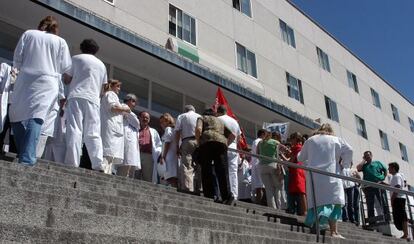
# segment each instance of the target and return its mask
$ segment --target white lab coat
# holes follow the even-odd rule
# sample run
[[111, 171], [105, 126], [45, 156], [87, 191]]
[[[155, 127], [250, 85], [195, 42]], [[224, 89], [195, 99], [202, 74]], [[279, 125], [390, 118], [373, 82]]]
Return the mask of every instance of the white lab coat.
[[66, 129], [65, 119], [66, 121], [65, 114], [62, 117], [58, 115], [58, 116], [55, 121], [55, 125], [53, 137], [49, 137], [47, 140], [45, 150], [43, 155], [44, 159], [61, 163], [64, 163], [66, 150], [66, 143], [65, 139]]
[[[252, 190], [254, 190], [258, 188], [264, 188], [264, 185], [262, 181], [258, 167], [259, 163], [260, 160], [256, 157], [252, 157], [251, 160], [251, 169], [252, 173], [251, 178], [252, 176], [251, 182]], [[260, 138], [258, 138], [254, 140], [251, 147], [251, 152], [252, 154], [256, 154], [257, 152], [257, 147], [260, 141], [262, 141], [262, 139]]]
[[141, 169], [140, 155], [139, 150], [138, 135], [140, 127], [140, 123], [138, 119], [136, 114], [131, 111], [130, 113], [124, 113], [124, 158], [123, 165], [135, 166], [137, 169]]
[[[342, 163], [344, 167], [349, 167], [352, 160], [353, 149], [345, 140], [334, 136], [326, 135], [314, 135], [305, 142], [300, 153], [298, 155], [298, 161], [304, 162], [307, 166], [332, 173], [341, 174], [341, 169], [339, 163], [339, 159], [342, 158]], [[344, 190], [342, 180], [337, 178], [317, 174], [313, 174], [316, 203], [317, 207], [328, 204], [339, 204], [344, 205], [345, 201]], [[308, 208], [314, 208], [310, 176], [308, 172], [306, 184], [308, 205]]]
[[14, 66], [19, 70], [19, 74], [15, 83], [9, 114], [11, 122], [15, 122], [24, 121], [33, 118], [38, 118], [44, 121], [48, 112], [54, 107], [53, 103], [58, 96], [60, 75], [70, 69], [71, 65], [71, 59], [68, 47], [65, 40], [56, 35], [37, 30], [28, 30], [23, 34], [18, 43], [14, 53]]
[[159, 134], [155, 129], [151, 128], [150, 129], [151, 139], [152, 145], [152, 149], [153, 167], [152, 182], [155, 183], [157, 183], [157, 176], [158, 172], [157, 171], [157, 167], [158, 159], [161, 153], [162, 149], [162, 142], [160, 138]]
[[114, 157], [123, 160], [124, 156], [124, 132], [123, 117], [122, 113], [115, 113], [110, 110], [115, 105], [121, 106], [119, 99], [116, 93], [112, 91], [107, 91], [101, 100], [101, 104], [100, 109], [101, 113], [101, 132], [103, 148], [103, 156]]
[[3, 129], [5, 121], [7, 114], [7, 109], [9, 96], [9, 92], [11, 88], [11, 84], [10, 80], [11, 76], [10, 74], [11, 70], [11, 66], [5, 63], [1, 63], [0, 68], [0, 120], [0, 132], [4, 130]]
[[166, 172], [164, 176], [165, 180], [173, 177], [177, 177], [177, 171], [179, 162], [177, 154], [177, 142], [175, 139], [176, 131], [174, 131], [174, 129], [170, 127], [166, 127], [164, 133], [162, 137], [163, 146], [163, 150], [165, 150], [165, 143], [170, 143], [169, 150], [167, 154], [165, 159], [166, 163]]

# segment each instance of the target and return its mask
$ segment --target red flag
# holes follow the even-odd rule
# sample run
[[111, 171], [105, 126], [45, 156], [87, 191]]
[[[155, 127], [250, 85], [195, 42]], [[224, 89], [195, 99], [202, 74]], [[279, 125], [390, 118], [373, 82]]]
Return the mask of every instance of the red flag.
[[226, 107], [227, 111], [227, 115], [235, 119], [239, 124], [241, 131], [241, 135], [240, 139], [238, 143], [238, 148], [242, 150], [244, 150], [248, 148], [243, 128], [240, 126], [240, 122], [232, 111], [220, 87], [219, 86], [216, 95], [215, 104], [213, 105], [213, 109], [216, 111], [218, 107], [218, 106], [223, 105]]

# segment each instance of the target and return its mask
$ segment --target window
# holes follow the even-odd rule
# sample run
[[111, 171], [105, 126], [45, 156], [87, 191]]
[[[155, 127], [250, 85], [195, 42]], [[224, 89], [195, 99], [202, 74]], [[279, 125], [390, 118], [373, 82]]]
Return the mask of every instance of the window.
[[178, 116], [182, 112], [183, 104], [183, 95], [180, 93], [169, 88], [153, 82], [152, 85], [152, 97], [151, 106], [152, 110], [162, 113], [168, 112], [174, 117]]
[[257, 78], [256, 61], [255, 54], [243, 46], [237, 43], [236, 42], [237, 62], [237, 68], [241, 71], [254, 77]]
[[407, 150], [405, 145], [401, 143], [399, 143], [401, 155], [402, 160], [409, 162], [408, 161], [408, 157]]
[[169, 33], [174, 36], [178, 38], [194, 45], [196, 45], [196, 20], [181, 10], [177, 8], [172, 5], [170, 5], [169, 12]]
[[115, 5], [115, 0], [103, 0], [106, 2], [112, 5]]
[[373, 105], [379, 108], [381, 108], [381, 105], [379, 95], [372, 87], [371, 89], [371, 93], [372, 97]]
[[330, 68], [329, 59], [328, 55], [324, 52], [318, 47], [317, 48], [317, 53], [320, 66], [320, 67], [329, 72], [331, 72]]
[[121, 89], [127, 93], [131, 93], [135, 94], [138, 98], [138, 104], [136, 105], [143, 107], [148, 108], [149, 86], [149, 82], [148, 80], [144, 78], [128, 72], [120, 69], [116, 67], [114, 67], [113, 72], [113, 78], [122, 81], [122, 84]]
[[379, 130], [379, 134], [381, 142], [381, 145], [382, 149], [389, 151], [390, 149], [389, 150], [389, 145], [388, 141], [387, 134], [385, 133], [381, 130]]
[[363, 119], [356, 115], [355, 115], [357, 130], [357, 132], [358, 134], [366, 139], [367, 139], [367, 133], [366, 129], [365, 122]]
[[287, 43], [289, 45], [295, 48], [296, 48], [294, 32], [292, 28], [285, 23], [284, 21], [280, 20], [279, 19], [279, 23], [281, 31], [283, 41]]
[[398, 109], [399, 108], [395, 107], [392, 103], [391, 106], [393, 117], [394, 120], [400, 122], [399, 114]]
[[409, 124], [411, 132], [414, 132], [414, 121], [410, 118], [408, 118], [409, 122]]
[[303, 94], [302, 89], [302, 85], [301, 80], [298, 79], [286, 72], [288, 96], [295, 99], [303, 104], [304, 104]]
[[358, 85], [356, 75], [349, 71], [347, 71], [347, 75], [348, 83], [349, 87], [353, 89], [356, 93], [359, 93]]
[[338, 114], [337, 107], [336, 103], [328, 97], [326, 95], [325, 98], [325, 103], [326, 107], [327, 115], [328, 118], [334, 121], [339, 122], [339, 118]]
[[233, 7], [239, 11], [250, 17], [251, 17], [251, 5], [250, 0], [233, 0]]

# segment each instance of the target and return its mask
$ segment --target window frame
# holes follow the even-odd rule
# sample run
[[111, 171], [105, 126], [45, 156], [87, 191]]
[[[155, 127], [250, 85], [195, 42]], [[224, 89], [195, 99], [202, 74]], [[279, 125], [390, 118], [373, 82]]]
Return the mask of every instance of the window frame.
[[381, 145], [382, 149], [385, 150], [390, 151], [389, 143], [387, 134], [381, 130], [379, 130], [379, 133]]
[[330, 63], [328, 54], [324, 52], [321, 48], [317, 47], [316, 48], [319, 64], [319, 66], [324, 70], [330, 73], [331, 73]]
[[[355, 115], [355, 119], [356, 123], [357, 134], [366, 139], [368, 139], [368, 137], [366, 127], [365, 120], [360, 117], [357, 115]], [[362, 131], [360, 131], [360, 126], [362, 127]]]
[[290, 46], [296, 49], [296, 42], [294, 29], [281, 19], [279, 19], [279, 26], [281, 33], [282, 40], [289, 46]]
[[[233, 0], [232, 3], [233, 8], [240, 12], [241, 13], [249, 17], [249, 18], [253, 18], [252, 3], [252, 1], [250, 0], [238, 0]], [[249, 14], [245, 13], [243, 10], [243, 6], [242, 1], [249, 1]], [[240, 7], [236, 7], [235, 4], [236, 1], [238, 2], [238, 6]]]
[[402, 160], [407, 162], [409, 161], [408, 156], [408, 152], [406, 147], [403, 143], [399, 142], [400, 151], [401, 157]]
[[380, 109], [382, 108], [381, 103], [380, 97], [378, 92], [374, 89], [372, 87], [370, 88], [371, 92], [372, 104], [376, 107]]
[[[198, 26], [198, 22], [196, 18], [188, 13], [184, 11], [180, 8], [170, 3], [169, 2], [168, 21], [168, 34], [196, 48], [198, 43], [198, 31], [197, 33]], [[184, 16], [188, 16], [190, 21], [190, 25], [189, 32], [190, 41], [184, 39]], [[176, 23], [174, 23], [175, 27], [175, 34], [171, 33], [170, 28], [171, 22], [172, 24], [170, 13], [171, 8], [172, 6], [175, 10], [175, 17]], [[179, 12], [181, 12], [181, 37], [179, 36], [178, 13]], [[192, 23], [194, 19], [194, 32], [196, 32], [192, 35], [193, 26]], [[193, 37], [195, 38], [194, 43], [190, 42], [192, 41], [191, 38]]]
[[391, 109], [393, 118], [395, 121], [400, 122], [400, 118], [398, 108], [394, 105], [391, 103]]
[[[288, 96], [293, 99], [294, 99], [303, 104], [304, 104], [303, 91], [302, 85], [302, 81], [299, 79], [298, 79], [292, 75], [288, 72], [286, 72], [286, 76], [287, 88]], [[297, 91], [299, 96], [299, 98], [294, 97], [296, 96], [291, 95], [291, 90], [295, 90], [291, 84], [290, 81], [291, 81], [290, 78], [291, 78], [294, 80], [296, 80], [298, 89]]]
[[348, 70], [347, 69], [347, 74], [348, 86], [357, 93], [359, 94], [359, 90], [357, 78], [355, 74]]
[[414, 120], [413, 120], [409, 117], [408, 116], [409, 128], [410, 126], [410, 131], [414, 133]]
[[327, 96], [324, 96], [325, 104], [327, 115], [327, 116], [330, 120], [335, 121], [339, 123], [339, 114], [337, 106], [337, 103], [333, 100]]
[[115, 6], [115, 0], [110, 1], [112, 0], [102, 0], [105, 2], [110, 5]]
[[[256, 54], [249, 49], [243, 45], [237, 42], [235, 42], [235, 46], [236, 62], [236, 66], [237, 70], [255, 79], [258, 79], [258, 74], [257, 61]], [[239, 46], [244, 49], [244, 53], [245, 65], [247, 67], [243, 67], [247, 70], [240, 69], [242, 68], [243, 64], [240, 65], [238, 55], [238, 48]], [[252, 71], [254, 71], [251, 75], [249, 72], [248, 67], [248, 58], [247, 60], [248, 54], [253, 54], [254, 60], [254, 70], [252, 68]], [[239, 64], [240, 66], [241, 68], [239, 68]]]

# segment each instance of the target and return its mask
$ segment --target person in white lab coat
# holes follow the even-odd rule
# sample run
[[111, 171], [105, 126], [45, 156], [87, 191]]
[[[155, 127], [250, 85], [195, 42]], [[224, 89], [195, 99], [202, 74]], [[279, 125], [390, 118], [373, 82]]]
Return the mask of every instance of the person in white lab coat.
[[177, 150], [177, 142], [175, 139], [175, 129], [174, 131], [175, 123], [174, 118], [168, 113], [164, 113], [160, 118], [160, 124], [163, 130], [164, 128], [164, 133], [161, 139], [163, 143], [162, 151], [159, 163], [166, 165], [166, 172], [163, 177], [172, 187], [177, 187], [178, 183], [177, 178], [177, 173], [179, 162]]
[[[227, 109], [224, 105], [220, 105], [217, 109], [217, 113], [218, 117], [224, 124], [236, 137], [235, 139], [228, 147], [233, 149], [237, 149], [237, 145], [240, 139], [241, 134], [241, 130], [237, 121], [233, 118], [227, 115]], [[240, 157], [237, 152], [228, 151], [228, 164], [229, 170], [228, 168], [230, 187], [231, 191], [235, 199], [237, 200], [238, 194], [238, 172], [237, 174]]]
[[[254, 202], [258, 204], [263, 204], [264, 194], [265, 192], [264, 185], [261, 178], [259, 170], [259, 162], [260, 160], [256, 157], [252, 157], [251, 160], [251, 182], [252, 194], [254, 198]], [[263, 139], [266, 135], [266, 131], [263, 129], [259, 129], [257, 133], [257, 137], [253, 142], [251, 148], [251, 153], [256, 154], [257, 150], [257, 146]]]
[[[124, 159], [122, 165], [117, 166], [117, 175], [122, 176], [126, 176], [132, 178], [135, 176], [135, 171], [141, 169], [141, 168], [138, 139], [138, 132], [140, 128], [140, 123], [136, 114], [132, 111], [128, 113], [124, 112], [123, 114], [124, 118], [123, 122], [124, 128]], [[125, 105], [127, 105], [131, 110], [135, 108], [137, 101], [136, 95], [132, 94], [127, 94], [124, 100]]]
[[103, 163], [102, 165], [104, 173], [108, 174], [112, 174], [112, 166], [122, 164], [124, 157], [124, 136], [123, 113], [130, 113], [131, 109], [126, 105], [122, 105], [119, 101], [118, 95], [121, 88], [121, 82], [118, 80], [109, 80], [104, 89], [105, 93], [101, 100], [100, 114], [101, 116], [101, 130], [103, 149]]
[[11, 82], [16, 79], [16, 75], [12, 68], [9, 64], [5, 63], [1, 63], [0, 66], [0, 132], [1, 130], [0, 137], [0, 153], [4, 153], [4, 140], [8, 131], [9, 135], [9, 151], [16, 152], [16, 149], [14, 143], [14, 139], [10, 132], [10, 123], [8, 111], [12, 93], [14, 83]]
[[144, 111], [139, 114], [139, 118], [141, 127], [139, 133], [139, 145], [141, 160], [141, 179], [150, 182], [157, 183], [157, 163], [161, 154], [162, 147], [162, 143], [159, 135], [157, 131], [149, 126], [150, 118], [150, 113]]
[[[352, 159], [353, 151], [351, 146], [344, 140], [335, 136], [331, 125], [326, 123], [321, 126], [315, 134], [306, 141], [298, 155], [297, 159], [310, 167], [332, 173], [340, 174], [341, 170], [339, 163], [340, 159], [344, 168], [349, 168]], [[314, 206], [312, 193], [311, 180], [307, 180], [306, 184], [308, 204], [308, 209], [305, 224], [313, 227], [316, 217], [314, 213], [314, 208], [316, 207], [318, 218], [322, 229], [327, 228], [329, 223], [331, 236], [339, 238], [345, 238], [338, 233], [337, 225], [337, 221], [342, 218], [342, 208], [345, 203], [345, 198], [343, 184], [341, 179], [318, 174], [313, 174], [313, 178], [316, 201], [316, 206]], [[309, 176], [307, 179], [311, 179]]]
[[65, 98], [64, 89], [63, 83], [61, 79], [59, 79], [59, 92], [58, 96], [53, 103], [54, 105], [48, 113], [44, 122], [42, 125], [38, 143], [36, 147], [36, 156], [37, 158], [41, 158], [44, 154], [45, 149], [48, 139], [53, 137], [54, 136], [56, 121], [58, 118], [58, 114], [60, 110], [60, 109], [64, 104], [66, 100]]
[[52, 136], [47, 139], [45, 148], [43, 156], [44, 159], [61, 163], [64, 163], [65, 158], [66, 146], [65, 136], [66, 134], [66, 121], [65, 108], [63, 102], [62, 102], [59, 110], [57, 118], [55, 120], [53, 136]]
[[103, 154], [101, 134], [100, 105], [100, 95], [103, 89], [103, 85], [107, 83], [107, 72], [104, 63], [95, 56], [99, 49], [98, 44], [92, 39], [84, 39], [80, 45], [81, 54], [72, 57], [72, 68], [64, 75], [66, 84], [70, 84], [66, 112], [67, 125], [66, 138], [66, 147], [65, 164], [79, 168], [83, 142], [85, 144], [91, 161], [92, 169], [97, 170], [102, 170]]
[[55, 104], [59, 89], [59, 79], [61, 75], [71, 68], [71, 60], [69, 50], [65, 40], [57, 35], [59, 28], [57, 20], [53, 16], [48, 16], [39, 23], [38, 30], [28, 30], [23, 33], [16, 47], [14, 54], [14, 67], [18, 69], [19, 73], [14, 88], [10, 109], [10, 120], [12, 124], [12, 129], [15, 136], [16, 145], [19, 153], [19, 162], [29, 165], [36, 164], [36, 148], [41, 130], [41, 127], [45, 120], [48, 113]]

